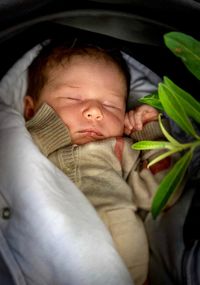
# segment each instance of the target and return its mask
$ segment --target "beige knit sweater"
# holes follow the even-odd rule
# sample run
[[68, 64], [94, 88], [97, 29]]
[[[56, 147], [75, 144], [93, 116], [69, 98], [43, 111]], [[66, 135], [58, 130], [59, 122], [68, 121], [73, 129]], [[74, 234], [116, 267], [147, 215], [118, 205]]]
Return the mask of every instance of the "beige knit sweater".
[[[31, 134], [34, 141], [38, 146], [42, 153], [47, 157], [70, 178], [87, 197], [99, 214], [109, 229], [117, 248], [124, 259], [137, 285], [144, 283], [147, 274], [148, 260], [148, 251], [147, 242], [144, 229], [142, 222], [136, 213], [138, 208], [149, 210], [153, 196], [157, 187], [170, 165], [165, 163], [152, 170], [146, 168], [147, 162], [152, 156], [152, 152], [144, 152], [134, 151], [131, 147], [133, 140], [142, 139], [157, 139], [162, 136], [158, 123], [154, 122], [147, 124], [142, 132], [137, 132], [132, 134], [132, 138], [122, 137], [106, 139], [81, 145], [72, 145], [68, 129], [63, 123], [50, 106], [44, 104], [33, 118], [26, 123], [27, 128]], [[124, 236], [121, 234], [126, 231]]]

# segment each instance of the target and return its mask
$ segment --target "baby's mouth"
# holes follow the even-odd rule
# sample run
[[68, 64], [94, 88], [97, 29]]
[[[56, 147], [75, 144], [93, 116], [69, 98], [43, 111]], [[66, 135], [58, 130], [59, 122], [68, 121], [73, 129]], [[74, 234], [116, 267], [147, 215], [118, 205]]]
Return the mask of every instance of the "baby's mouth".
[[78, 132], [86, 136], [89, 136], [95, 138], [102, 138], [103, 136], [103, 134], [98, 131], [94, 129], [85, 129]]

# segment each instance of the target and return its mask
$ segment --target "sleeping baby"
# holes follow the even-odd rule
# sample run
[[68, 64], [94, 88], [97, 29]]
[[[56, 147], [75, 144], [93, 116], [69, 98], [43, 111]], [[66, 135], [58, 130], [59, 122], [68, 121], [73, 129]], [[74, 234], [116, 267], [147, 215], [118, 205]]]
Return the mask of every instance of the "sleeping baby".
[[26, 121], [26, 126], [39, 149], [45, 156], [68, 176], [87, 197], [109, 230], [117, 250], [124, 261], [136, 285], [143, 285], [147, 279], [148, 267], [148, 243], [142, 219], [138, 213], [140, 209], [148, 211], [155, 192], [160, 182], [171, 166], [170, 160], [158, 163], [155, 167], [147, 168], [147, 164], [156, 155], [152, 151], [142, 152], [132, 150], [131, 146], [134, 141], [161, 138], [162, 134], [157, 120], [158, 114], [157, 110], [147, 105], [142, 105], [132, 110], [126, 112], [126, 101], [128, 96], [130, 75], [126, 64], [120, 52], [114, 49], [106, 49], [77, 42], [69, 48], [66, 43], [51, 42], [42, 49], [29, 68], [29, 83], [27, 93], [24, 100], [24, 114]]

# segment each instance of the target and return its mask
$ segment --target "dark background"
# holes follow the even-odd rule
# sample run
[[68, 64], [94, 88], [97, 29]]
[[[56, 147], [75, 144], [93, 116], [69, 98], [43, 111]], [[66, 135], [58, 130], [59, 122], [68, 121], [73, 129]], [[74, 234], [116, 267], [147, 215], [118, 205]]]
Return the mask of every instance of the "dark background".
[[130, 54], [162, 77], [166, 75], [170, 78], [177, 84], [198, 98], [199, 90], [199, 81], [191, 75], [179, 59], [174, 56], [165, 46], [163, 40], [163, 36], [166, 32], [173, 31], [180, 31], [189, 34], [200, 41], [199, 27], [200, 9], [200, 2], [191, 0], [109, 0], [93, 1], [40, 0], [0, 0], [0, 78], [4, 75], [11, 65], [29, 49], [45, 39], [53, 37], [69, 37], [78, 36], [99, 41], [110, 42]]

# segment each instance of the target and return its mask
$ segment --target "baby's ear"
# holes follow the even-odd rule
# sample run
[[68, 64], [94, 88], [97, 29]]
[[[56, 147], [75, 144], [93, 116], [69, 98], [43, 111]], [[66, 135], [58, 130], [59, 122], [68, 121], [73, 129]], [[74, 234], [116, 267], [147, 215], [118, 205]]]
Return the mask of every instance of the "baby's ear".
[[34, 107], [34, 102], [32, 97], [27, 95], [27, 96], [24, 97], [24, 116], [26, 120], [30, 120], [34, 115], [35, 114]]

